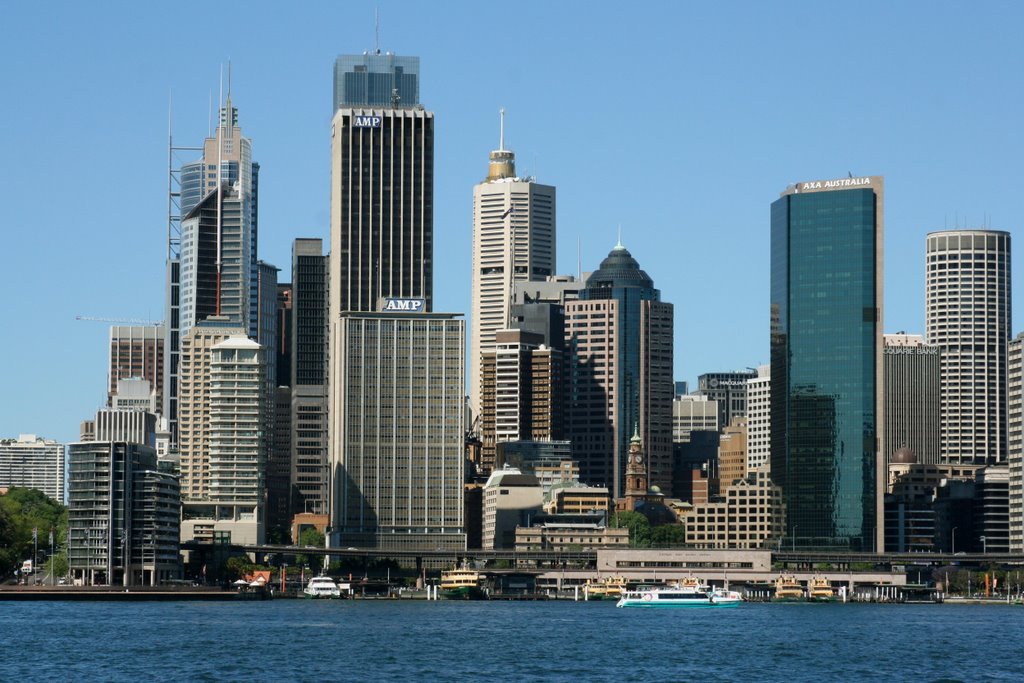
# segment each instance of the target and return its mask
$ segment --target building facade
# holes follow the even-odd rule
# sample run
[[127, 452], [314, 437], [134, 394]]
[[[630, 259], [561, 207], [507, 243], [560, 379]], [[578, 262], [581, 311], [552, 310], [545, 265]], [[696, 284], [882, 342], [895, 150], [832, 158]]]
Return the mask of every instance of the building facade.
[[501, 135], [498, 149], [490, 153], [488, 176], [473, 189], [473, 233], [470, 335], [470, 403], [475, 415], [482, 410], [481, 354], [495, 347], [495, 336], [498, 331], [512, 327], [511, 310], [514, 283], [518, 281], [542, 281], [555, 274], [556, 258], [555, 187], [536, 183], [533, 178], [520, 178], [515, 174], [515, 153], [504, 148], [504, 115], [502, 111]]
[[749, 371], [741, 371], [706, 373], [699, 376], [697, 393], [715, 401], [719, 409], [718, 423], [723, 427], [729, 425], [734, 417], [745, 417], [747, 413], [747, 381], [757, 377], [756, 369]]
[[490, 550], [516, 547], [516, 527], [530, 527], [530, 516], [541, 513], [543, 506], [543, 492], [539, 481], [535, 476], [525, 474], [514, 468], [493, 471], [483, 489], [483, 523], [482, 527], [483, 549]]
[[781, 488], [773, 484], [766, 471], [756, 471], [724, 490], [725, 501], [697, 504], [685, 521], [687, 544], [707, 548], [745, 548], [750, 549], [776, 547], [783, 539], [786, 527], [786, 509]]
[[805, 182], [790, 186], [771, 207], [771, 478], [784, 492], [790, 536], [796, 545], [872, 551], [882, 548], [882, 516], [884, 469], [880, 467], [884, 433], [882, 326], [883, 181], [880, 176]]
[[1008, 456], [1009, 546], [1010, 552], [1024, 553], [1024, 332], [1009, 341], [1007, 359], [1007, 436]]
[[347, 313], [333, 323], [338, 352], [330, 358], [332, 378], [341, 378], [329, 408], [335, 428], [331, 433], [331, 545], [404, 549], [466, 549], [463, 515], [465, 323], [450, 313], [381, 313]]
[[16, 439], [0, 439], [0, 487], [22, 487], [36, 489], [62, 504], [66, 502], [65, 491], [65, 445], [52, 440], [43, 439], [33, 434], [21, 434]]
[[771, 416], [771, 365], [758, 366], [757, 377], [749, 379], [747, 383], [747, 471], [761, 468], [770, 468]]
[[146, 379], [159, 397], [154, 413], [162, 414], [163, 393], [165, 376], [164, 371], [164, 349], [166, 341], [166, 329], [162, 326], [111, 326], [110, 331], [108, 385], [108, 397], [112, 401], [114, 395], [119, 391], [118, 384], [120, 380], [139, 378]]
[[914, 453], [919, 463], [938, 464], [940, 452], [939, 432], [940, 418], [940, 352], [937, 346], [925, 344], [922, 335], [884, 334], [885, 403], [886, 425], [886, 443], [885, 464], [887, 466], [896, 450], [909, 447]]
[[673, 443], [685, 443], [689, 441], [690, 433], [694, 431], [719, 431], [719, 409], [718, 402], [710, 399], [705, 395], [688, 395], [674, 396], [672, 405], [673, 429]]
[[929, 233], [926, 242], [926, 341], [941, 350], [941, 410], [940, 439], [942, 461], [953, 464], [992, 464], [1005, 462], [1007, 455], [1006, 417], [1007, 345], [1011, 337], [1011, 237], [1008, 232], [985, 230], [954, 230]]
[[573, 442], [574, 456], [580, 463], [581, 477], [588, 484], [610, 486], [617, 497], [623, 494], [628, 443], [636, 425], [645, 444], [650, 482], [668, 491], [672, 484], [673, 305], [661, 301], [660, 292], [632, 256], [620, 243], [603, 260], [599, 269], [590, 275], [577, 301], [565, 301], [565, 330], [568, 359], [569, 439]]
[[177, 477], [158, 471], [155, 451], [151, 447], [136, 443], [97, 441], [86, 443], [76, 443], [69, 446], [70, 472], [68, 526], [68, 554], [70, 571], [77, 583], [88, 585], [157, 585], [165, 581], [180, 578], [179, 544], [180, 494]]

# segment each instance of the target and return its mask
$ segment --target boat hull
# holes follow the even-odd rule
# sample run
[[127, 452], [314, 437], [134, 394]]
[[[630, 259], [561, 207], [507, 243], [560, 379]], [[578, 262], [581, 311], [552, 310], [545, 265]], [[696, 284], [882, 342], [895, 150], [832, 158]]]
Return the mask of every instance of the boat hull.
[[481, 600], [486, 599], [486, 595], [480, 587], [471, 587], [466, 586], [448, 589], [442, 589], [441, 595], [446, 599], [451, 600]]
[[716, 602], [707, 599], [701, 600], [681, 600], [677, 601], [669, 600], [656, 600], [648, 601], [633, 599], [622, 599], [617, 606], [623, 608], [673, 609], [674, 608], [731, 608], [739, 605], [741, 601], [729, 600], [724, 600]]

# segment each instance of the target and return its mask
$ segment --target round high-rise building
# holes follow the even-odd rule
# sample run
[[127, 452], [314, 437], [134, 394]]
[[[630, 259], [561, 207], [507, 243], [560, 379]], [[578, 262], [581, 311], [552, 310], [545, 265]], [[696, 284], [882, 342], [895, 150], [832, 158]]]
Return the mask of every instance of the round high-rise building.
[[940, 347], [940, 445], [942, 462], [950, 464], [989, 464], [1005, 461], [1007, 454], [1006, 431], [1006, 392], [1007, 346], [1011, 330], [1011, 241], [1009, 232], [988, 230], [952, 230], [928, 233], [926, 251], [926, 342]]

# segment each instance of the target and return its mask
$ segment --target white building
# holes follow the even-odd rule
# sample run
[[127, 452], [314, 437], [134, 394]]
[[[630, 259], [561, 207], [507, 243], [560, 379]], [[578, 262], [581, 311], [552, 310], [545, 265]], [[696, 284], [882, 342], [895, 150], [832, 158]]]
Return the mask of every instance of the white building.
[[675, 397], [672, 404], [673, 410], [673, 442], [678, 443], [689, 442], [689, 435], [691, 431], [718, 431], [719, 427], [718, 419], [719, 413], [718, 402], [703, 395], [691, 394]]
[[21, 487], [37, 489], [49, 497], [62, 503], [66, 502], [65, 495], [65, 445], [52, 440], [43, 439], [33, 434], [21, 434], [15, 439], [0, 439], [0, 487]]
[[470, 339], [470, 402], [475, 416], [480, 414], [482, 389], [480, 353], [494, 348], [496, 331], [510, 328], [510, 311], [514, 282], [541, 281], [554, 274], [556, 262], [555, 225], [556, 204], [554, 187], [537, 183], [531, 178], [521, 178], [515, 174], [515, 153], [504, 149], [503, 118], [502, 112], [502, 131], [498, 150], [491, 151], [488, 177], [474, 188]]
[[543, 508], [543, 490], [536, 476], [523, 473], [514, 467], [494, 471], [488, 479], [483, 492], [483, 524], [482, 529], [483, 549], [488, 550], [514, 547], [516, 542], [516, 527], [530, 527], [528, 517], [533, 513], [540, 513]]
[[770, 444], [771, 414], [770, 396], [771, 392], [770, 365], [762, 365], [757, 368], [757, 377], [747, 380], [747, 472], [752, 471], [757, 468], [770, 466]]

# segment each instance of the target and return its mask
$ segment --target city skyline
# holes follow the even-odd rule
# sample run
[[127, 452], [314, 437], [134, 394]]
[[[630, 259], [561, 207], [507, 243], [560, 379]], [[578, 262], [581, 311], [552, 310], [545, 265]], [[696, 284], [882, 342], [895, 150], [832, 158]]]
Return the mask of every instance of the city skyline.
[[[1021, 139], [1008, 134], [1021, 112], [1021, 97], [996, 85], [1024, 63], [1011, 29], [1016, 7], [966, 9], [940, 5], [921, 18], [912, 9], [877, 6], [889, 25], [869, 24], [879, 41], [906, 32], [905, 44], [880, 52], [863, 48], [854, 35], [871, 20], [842, 7], [807, 17], [800, 33], [755, 64], [755, 48], [731, 54], [691, 28], [740, 17], [728, 35], [740, 45], [762, 33], [761, 21], [787, 38], [785, 20], [757, 7], [712, 10], [658, 5], [645, 16], [600, 7], [577, 34], [573, 8], [528, 4], [522, 16], [501, 18], [509, 35], [524, 35], [537, 50], [497, 52], [487, 65], [474, 65], [462, 55], [494, 37], [472, 34], [497, 9], [475, 8], [470, 18], [455, 21], [460, 6], [429, 8], [390, 2], [381, 7], [383, 50], [420, 57], [424, 98], [438, 117], [435, 193], [435, 310], [469, 313], [472, 187], [480, 178], [480, 158], [493, 148], [494, 117], [500, 105], [508, 108], [508, 145], [519, 153], [519, 172], [559, 187], [559, 273], [593, 270], [615, 242], [619, 223], [625, 244], [676, 306], [675, 379], [763, 364], [768, 360], [768, 205], [787, 184], [800, 178], [877, 174], [887, 177], [884, 332], [924, 333], [925, 234], [941, 229], [982, 226], [1013, 232], [1024, 213], [1019, 201]], [[7, 148], [25, 163], [0, 171], [7, 194], [6, 250], [15, 257], [0, 281], [10, 293], [8, 320], [50, 325], [44, 339], [3, 338], [4, 376], [22, 392], [6, 392], [0, 408], [0, 436], [34, 433], [66, 443], [75, 440], [77, 424], [105, 402], [108, 326], [73, 320], [75, 315], [160, 319], [163, 315], [168, 90], [171, 95], [175, 144], [198, 145], [206, 137], [220, 62], [233, 61], [233, 96], [261, 164], [261, 259], [285, 267], [294, 237], [327, 238], [329, 209], [329, 102], [334, 58], [373, 47], [373, 9], [346, 12], [324, 4], [303, 17], [274, 19], [274, 30], [307, 31], [310, 40], [288, 56], [270, 45], [270, 14], [260, 8], [242, 19], [241, 36], [215, 42], [226, 54], [183, 55], [176, 38], [159, 35], [162, 10], [146, 9], [135, 32], [118, 31], [110, 54], [89, 52], [88, 45], [103, 43], [111, 6], [90, 11], [68, 4], [44, 18], [33, 8], [16, 8], [12, 20], [29, 28], [0, 49], [25, 67], [3, 75], [5, 89], [36, 105], [5, 113]], [[840, 69], [845, 78], [782, 102], [772, 85], [799, 75], [804, 70]], [[91, 170], [55, 191], [39, 167], [77, 160]], [[660, 98], [680, 119], [667, 137], [652, 124], [660, 120], [636, 94]], [[955, 34], [963, 49], [938, 55], [924, 49], [936, 36]], [[119, 213], [113, 217], [96, 210], [109, 200], [119, 176]], [[78, 48], [83, 56], [73, 75], [59, 58]], [[845, 70], [829, 55], [863, 54]], [[422, 35], [418, 30], [428, 13], [441, 32]], [[41, 367], [64, 379], [56, 397]], [[548, 83], [524, 76], [548, 63]], [[684, 296], [703, 281], [711, 291], [700, 298]], [[44, 254], [50, 267], [39, 269], [30, 256]], [[312, 22], [314, 11], [344, 21]], [[461, 50], [449, 50], [455, 35], [466, 38]], [[603, 43], [623, 45], [622, 50], [598, 51]], [[629, 89], [607, 86], [631, 78]]]

